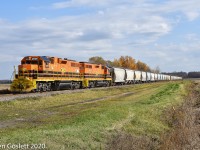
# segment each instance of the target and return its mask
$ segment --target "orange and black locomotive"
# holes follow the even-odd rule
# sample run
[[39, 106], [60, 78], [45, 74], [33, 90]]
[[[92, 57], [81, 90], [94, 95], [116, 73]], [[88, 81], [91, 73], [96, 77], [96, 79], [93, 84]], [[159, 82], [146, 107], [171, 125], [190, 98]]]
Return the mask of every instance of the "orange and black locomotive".
[[91, 87], [102, 86], [109, 86], [111, 83], [111, 76], [109, 70], [106, 66], [99, 64], [94, 64], [87, 62], [78, 62], [74, 60], [70, 60], [65, 58], [63, 59], [55, 57], [41, 56], [26, 56], [21, 61], [21, 63], [18, 67], [18, 71], [19, 72], [15, 71], [15, 78], [11, 87], [11, 91], [20, 91], [24, 90], [29, 91], [48, 91], [55, 90], [70, 89], [75, 89]]

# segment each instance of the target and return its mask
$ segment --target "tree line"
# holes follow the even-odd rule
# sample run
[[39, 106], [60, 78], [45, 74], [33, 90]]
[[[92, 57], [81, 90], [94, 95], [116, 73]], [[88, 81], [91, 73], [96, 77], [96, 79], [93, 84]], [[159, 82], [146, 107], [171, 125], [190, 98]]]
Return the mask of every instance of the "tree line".
[[163, 73], [166, 74], [170, 75], [179, 76], [185, 78], [200, 78], [200, 72], [196, 71], [192, 71], [194, 72], [187, 72], [189, 73], [185, 72], [177, 72], [167, 73]]
[[0, 80], [0, 84], [10, 84], [12, 82], [9, 80]]
[[[121, 56], [120, 58], [116, 58], [112, 61], [110, 60], [106, 60], [99, 56], [93, 56], [95, 57], [90, 57], [89, 60], [90, 63], [94, 63], [106, 65], [112, 67], [121, 67], [130, 69], [135, 70], [147, 71], [155, 73], [160, 73], [160, 69], [158, 65], [155, 69], [150, 68], [147, 64], [139, 60], [136, 61], [133, 57], [129, 56]], [[182, 72], [161, 72], [164, 74], [170, 75], [177, 76], [185, 78], [200, 78], [200, 72], [186, 72], [180, 71]]]
[[160, 68], [158, 66], [154, 69], [150, 68], [147, 64], [139, 60], [137, 62], [133, 57], [129, 56], [122, 56], [119, 58], [115, 58], [114, 61], [106, 60], [99, 56], [96, 56], [89, 58], [89, 62], [92, 63], [94, 63], [106, 65], [112, 67], [121, 67], [134, 70], [148, 71], [151, 72], [158, 73], [160, 72]]

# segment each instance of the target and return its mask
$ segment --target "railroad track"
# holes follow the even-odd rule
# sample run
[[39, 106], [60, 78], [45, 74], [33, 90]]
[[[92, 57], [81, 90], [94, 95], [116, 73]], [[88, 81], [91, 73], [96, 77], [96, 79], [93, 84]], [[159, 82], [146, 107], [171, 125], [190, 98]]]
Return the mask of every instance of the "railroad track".
[[[135, 85], [131, 84], [133, 85], [116, 86], [106, 87], [100, 87], [83, 89], [70, 90], [54, 91], [45, 92], [39, 93], [31, 93], [15, 94], [0, 94], [0, 102], [6, 101], [10, 101], [18, 99], [30, 98], [37, 97], [45, 97], [59, 94], [63, 94], [76, 93], [82, 92], [86, 90], [103, 89], [118, 88], [122, 88], [132, 86], [138, 86], [142, 84], [133, 84]], [[158, 85], [154, 83], [149, 83], [147, 87], [147, 88], [152, 86], [152, 84], [155, 84], [156, 87]], [[139, 89], [141, 89], [140, 87]]]

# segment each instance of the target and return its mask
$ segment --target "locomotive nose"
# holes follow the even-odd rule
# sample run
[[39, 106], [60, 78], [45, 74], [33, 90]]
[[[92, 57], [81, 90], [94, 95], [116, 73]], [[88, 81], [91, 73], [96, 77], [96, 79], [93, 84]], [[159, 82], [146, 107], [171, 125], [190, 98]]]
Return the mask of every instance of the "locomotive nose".
[[22, 64], [24, 65], [19, 65], [18, 69], [22, 71], [28, 71], [28, 72], [32, 70], [38, 70], [38, 65], [26, 64]]

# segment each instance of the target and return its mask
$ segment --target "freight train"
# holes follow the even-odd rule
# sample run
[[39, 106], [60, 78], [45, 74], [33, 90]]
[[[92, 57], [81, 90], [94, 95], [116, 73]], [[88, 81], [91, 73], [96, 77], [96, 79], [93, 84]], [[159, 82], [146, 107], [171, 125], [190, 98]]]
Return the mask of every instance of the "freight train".
[[11, 85], [11, 91], [16, 92], [25, 91], [29, 92], [31, 91], [36, 92], [57, 90], [72, 89], [89, 88], [107, 86], [129, 84], [140, 83], [162, 81], [177, 80], [181, 80], [181, 77], [167, 75], [148, 72], [141, 71], [137, 70], [132, 70], [124, 68], [109, 67], [104, 65], [86, 62], [79, 62], [65, 58], [63, 59], [57, 57], [41, 56], [26, 56], [21, 60], [21, 64], [18, 67], [18, 71], [14, 70], [15, 74], [14, 79]]

